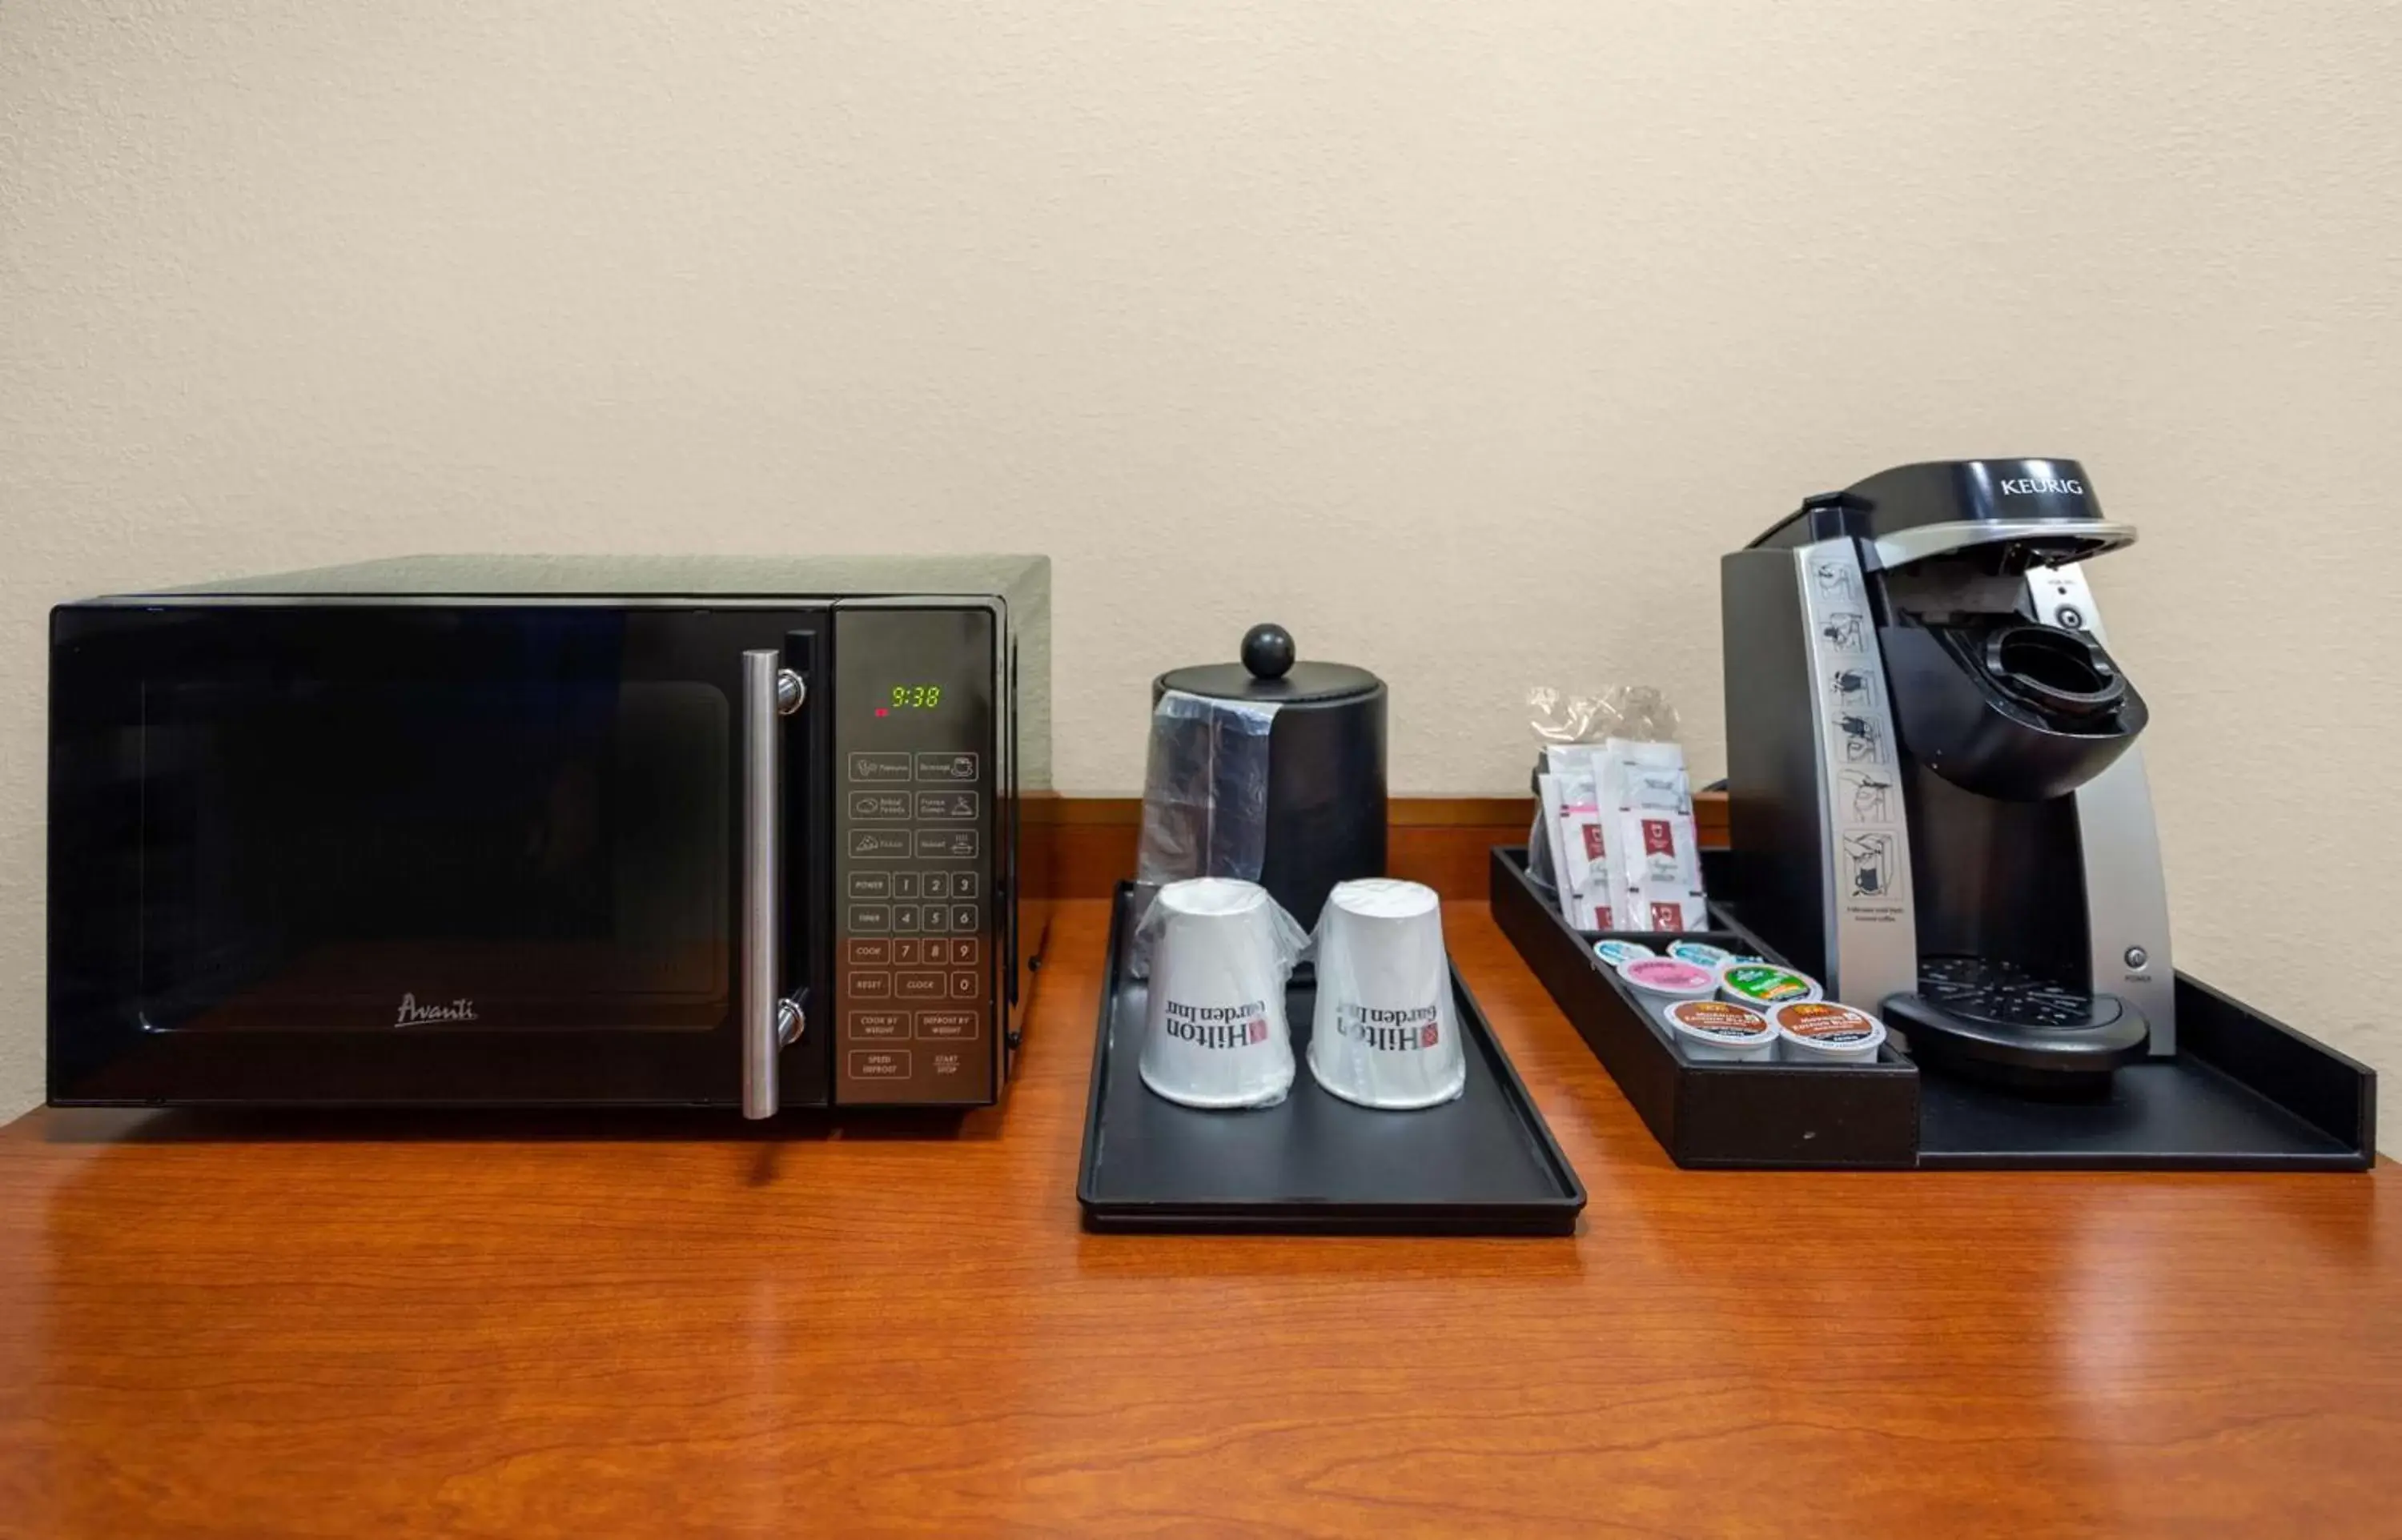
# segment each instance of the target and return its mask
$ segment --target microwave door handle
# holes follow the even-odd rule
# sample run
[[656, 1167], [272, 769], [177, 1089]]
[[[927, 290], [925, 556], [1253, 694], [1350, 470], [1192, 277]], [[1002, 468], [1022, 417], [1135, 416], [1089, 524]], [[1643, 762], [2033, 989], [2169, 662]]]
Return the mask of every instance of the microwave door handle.
[[800, 1004], [781, 995], [777, 978], [781, 925], [780, 819], [780, 718], [798, 712], [807, 695], [805, 678], [783, 666], [782, 653], [774, 650], [750, 650], [743, 653], [743, 899], [740, 994], [742, 1052], [742, 1109], [745, 1119], [769, 1119], [779, 1110], [779, 1052], [802, 1028]]

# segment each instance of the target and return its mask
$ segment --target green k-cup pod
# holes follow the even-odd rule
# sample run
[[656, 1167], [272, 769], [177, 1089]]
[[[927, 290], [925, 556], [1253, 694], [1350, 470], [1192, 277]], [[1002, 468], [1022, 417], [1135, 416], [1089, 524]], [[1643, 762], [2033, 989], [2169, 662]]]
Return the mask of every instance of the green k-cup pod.
[[1732, 963], [1723, 968], [1719, 974], [1719, 995], [1725, 999], [1764, 1011], [1788, 1004], [1820, 999], [1822, 991], [1816, 982], [1792, 969], [1767, 963]]

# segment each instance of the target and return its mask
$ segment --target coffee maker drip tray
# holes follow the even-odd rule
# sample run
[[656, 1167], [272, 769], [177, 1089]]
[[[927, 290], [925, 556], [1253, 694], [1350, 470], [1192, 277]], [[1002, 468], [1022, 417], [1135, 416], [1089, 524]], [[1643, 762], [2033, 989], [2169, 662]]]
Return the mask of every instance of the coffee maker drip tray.
[[1913, 1057], [2029, 1089], [2072, 1092], [2099, 1089], [2116, 1066], [2144, 1054], [2148, 1035], [2143, 1016], [2117, 996], [2089, 994], [2055, 983], [2010, 962], [1979, 957], [1923, 957], [1917, 993], [1890, 996], [1883, 1004], [1886, 1020], [1906, 1034]]

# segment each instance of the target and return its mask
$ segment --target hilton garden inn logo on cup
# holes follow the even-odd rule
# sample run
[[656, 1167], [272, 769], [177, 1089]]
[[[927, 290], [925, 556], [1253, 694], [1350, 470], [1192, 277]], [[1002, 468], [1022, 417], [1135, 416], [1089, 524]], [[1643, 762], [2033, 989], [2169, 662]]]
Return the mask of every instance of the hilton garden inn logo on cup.
[[1201, 1006], [1170, 999], [1165, 1001], [1162, 1010], [1163, 1032], [1206, 1050], [1234, 1050], [1265, 1043], [1268, 1035], [1267, 1006], [1263, 999], [1231, 1007]]
[[1335, 1024], [1337, 1034], [1370, 1050], [1382, 1052], [1420, 1052], [1435, 1048], [1443, 1041], [1440, 1008], [1434, 1004], [1398, 1010], [1375, 1009], [1344, 1001], [1336, 1006]]
[[1308, 1055], [1312, 1075], [1329, 1093], [1365, 1107], [1399, 1110], [1430, 1107], [1455, 1099], [1464, 1092], [1467, 1067], [1452, 1011], [1452, 986], [1436, 894], [1422, 884], [1371, 878], [1337, 885], [1321, 912], [1317, 938], [1318, 993]]
[[1255, 883], [1205, 877], [1163, 887], [1139, 928], [1151, 944], [1150, 982], [1139, 1059], [1139, 1076], [1153, 1093], [1184, 1106], [1208, 1110], [1263, 1107], [1283, 1101], [1296, 1073], [1285, 1005], [1286, 982], [1306, 939], [1293, 920]]

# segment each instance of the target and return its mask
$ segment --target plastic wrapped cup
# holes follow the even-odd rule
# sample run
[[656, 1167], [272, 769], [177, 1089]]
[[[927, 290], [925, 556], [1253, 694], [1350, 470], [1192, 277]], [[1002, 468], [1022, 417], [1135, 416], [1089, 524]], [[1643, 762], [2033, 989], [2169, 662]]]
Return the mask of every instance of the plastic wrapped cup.
[[1163, 886], [1141, 924], [1150, 955], [1150, 982], [1139, 1065], [1140, 1078], [1153, 1092], [1182, 1106], [1208, 1109], [1252, 1107], [1279, 1103], [1290, 1090], [1296, 1070], [1285, 1005], [1286, 983], [1306, 939], [1293, 920], [1256, 884], [1233, 879], [1201, 877]]
[[1336, 885], [1321, 913], [1315, 940], [1318, 989], [1308, 1056], [1311, 1073], [1327, 1092], [1346, 1101], [1379, 1109], [1416, 1109], [1454, 1100], [1465, 1090], [1466, 1062], [1456, 1016], [1437, 895], [1422, 884], [1388, 879], [1362, 879]]
[[1786, 1004], [1770, 1013], [1777, 1030], [1779, 1056], [1786, 1061], [1804, 1063], [1843, 1063], [1873, 1061], [1887, 1034], [1884, 1025], [1864, 1011], [1836, 1002], [1814, 1000]]
[[1691, 999], [1674, 1002], [1665, 1008], [1665, 1019], [1679, 1050], [1690, 1060], [1700, 1062], [1766, 1062], [1774, 1058], [1779, 1039], [1777, 1029], [1762, 1015], [1750, 1008], [1718, 999]]

